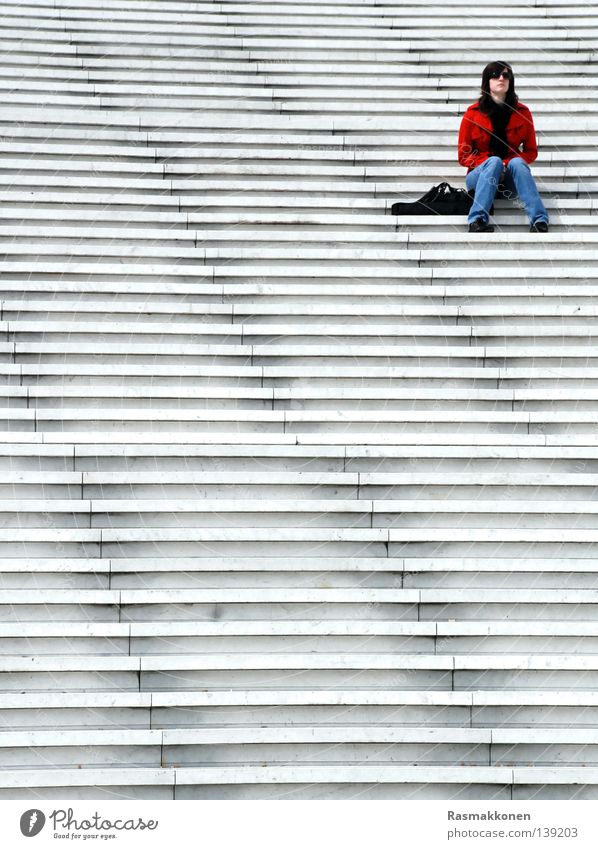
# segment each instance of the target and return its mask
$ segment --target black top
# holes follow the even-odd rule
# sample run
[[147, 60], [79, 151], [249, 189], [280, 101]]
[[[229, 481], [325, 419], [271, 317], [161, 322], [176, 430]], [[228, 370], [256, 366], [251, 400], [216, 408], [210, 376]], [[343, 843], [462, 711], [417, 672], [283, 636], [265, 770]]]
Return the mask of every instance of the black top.
[[502, 160], [509, 155], [510, 149], [507, 144], [506, 135], [506, 129], [511, 116], [511, 108], [504, 104], [493, 103], [493, 107], [490, 116], [492, 121], [493, 129], [490, 144], [492, 155], [499, 156]]

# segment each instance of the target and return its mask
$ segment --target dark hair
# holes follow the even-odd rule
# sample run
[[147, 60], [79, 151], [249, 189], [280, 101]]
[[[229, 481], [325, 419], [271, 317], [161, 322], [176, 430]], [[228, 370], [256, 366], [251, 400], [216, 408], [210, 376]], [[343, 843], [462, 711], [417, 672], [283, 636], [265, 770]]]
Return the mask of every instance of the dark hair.
[[[496, 71], [509, 70], [513, 74], [512, 67], [506, 62], [498, 60], [489, 63], [484, 69], [482, 74], [481, 91], [478, 103], [480, 110], [485, 113], [492, 113], [495, 104], [490, 94], [490, 87], [489, 82], [492, 72]], [[515, 91], [515, 79], [513, 75], [505, 99], [505, 104], [512, 109], [515, 107], [519, 99]]]

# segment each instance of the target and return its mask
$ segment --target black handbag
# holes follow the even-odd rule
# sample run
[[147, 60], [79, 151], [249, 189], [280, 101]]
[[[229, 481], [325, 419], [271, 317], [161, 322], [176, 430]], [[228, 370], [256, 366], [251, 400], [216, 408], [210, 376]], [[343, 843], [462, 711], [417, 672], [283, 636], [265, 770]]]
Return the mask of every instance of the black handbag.
[[433, 187], [416, 202], [395, 202], [391, 208], [391, 214], [396, 215], [467, 215], [473, 202], [472, 196], [463, 189], [456, 189], [446, 182]]

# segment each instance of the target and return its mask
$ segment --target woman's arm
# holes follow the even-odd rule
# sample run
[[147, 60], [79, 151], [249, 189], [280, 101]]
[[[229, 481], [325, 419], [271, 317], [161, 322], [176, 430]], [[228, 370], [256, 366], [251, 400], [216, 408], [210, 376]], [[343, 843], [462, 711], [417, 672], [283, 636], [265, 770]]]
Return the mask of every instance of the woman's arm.
[[522, 151], [519, 155], [529, 164], [530, 164], [537, 159], [538, 153], [537, 143], [533, 119], [530, 111], [528, 110], [526, 117], [526, 128]]
[[522, 158], [526, 163], [530, 164], [536, 160], [538, 155], [538, 150], [536, 137], [533, 119], [530, 111], [526, 108], [523, 116], [525, 124], [524, 135], [522, 143], [522, 150], [511, 154], [503, 161], [505, 165], [512, 159], [517, 157]]
[[458, 161], [463, 167], [470, 168], [474, 168], [484, 160], [484, 157], [479, 154], [474, 148], [472, 142], [472, 122], [465, 114], [461, 122], [458, 141]]

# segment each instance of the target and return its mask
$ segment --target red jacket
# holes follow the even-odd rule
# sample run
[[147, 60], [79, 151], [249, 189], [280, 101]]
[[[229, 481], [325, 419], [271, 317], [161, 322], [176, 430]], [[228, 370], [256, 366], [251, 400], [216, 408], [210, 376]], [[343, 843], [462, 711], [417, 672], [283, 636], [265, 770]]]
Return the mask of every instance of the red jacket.
[[[468, 168], [468, 172], [482, 163], [493, 154], [490, 147], [492, 124], [490, 116], [480, 111], [477, 102], [468, 107], [461, 121], [458, 143], [458, 160], [461, 165]], [[511, 115], [506, 131], [507, 146], [512, 150], [503, 161], [505, 165], [513, 158], [519, 156], [529, 164], [535, 160], [538, 154], [536, 138], [532, 116], [527, 106], [519, 101]]]

